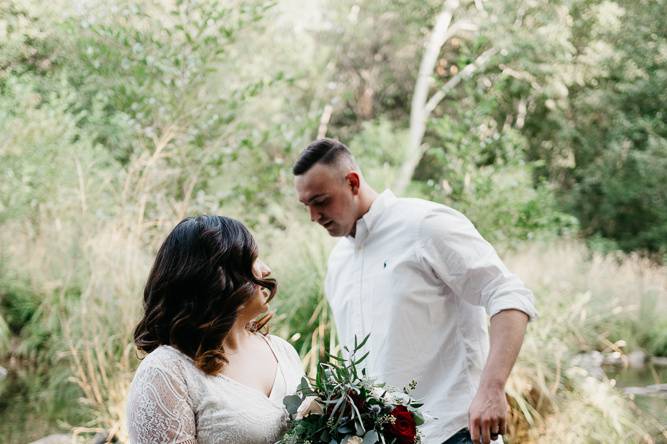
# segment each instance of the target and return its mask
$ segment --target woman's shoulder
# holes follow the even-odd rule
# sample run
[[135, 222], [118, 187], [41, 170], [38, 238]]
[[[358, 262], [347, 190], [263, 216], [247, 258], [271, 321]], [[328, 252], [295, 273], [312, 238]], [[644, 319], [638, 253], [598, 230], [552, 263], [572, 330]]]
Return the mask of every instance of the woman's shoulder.
[[[151, 352], [142, 360], [137, 369], [127, 394], [126, 403], [126, 410], [128, 425], [133, 442], [154, 442], [158, 436], [162, 437], [159, 441], [166, 442], [171, 433], [195, 434], [193, 418], [194, 405], [196, 392], [186, 376], [185, 355], [168, 346], [160, 346]], [[165, 429], [165, 424], [168, 424], [175, 429]]]
[[192, 365], [192, 359], [175, 348], [167, 345], [161, 345], [146, 355], [141, 361], [135, 373], [137, 375], [149, 373], [163, 372], [172, 375], [183, 375]]
[[300, 363], [300, 358], [298, 353], [292, 344], [286, 340], [278, 336], [274, 335], [268, 335], [268, 337], [275, 349], [277, 349], [282, 355], [287, 356], [292, 360], [297, 359]]
[[294, 346], [284, 339], [274, 335], [270, 335], [270, 340], [281, 362], [280, 366], [286, 379], [285, 380], [288, 394], [292, 394], [296, 391], [299, 384], [305, 374], [304, 373], [303, 363], [299, 355]]
[[279, 336], [274, 335], [270, 333], [267, 337], [275, 347], [280, 347], [285, 350], [292, 350], [296, 351], [292, 345], [286, 340]]

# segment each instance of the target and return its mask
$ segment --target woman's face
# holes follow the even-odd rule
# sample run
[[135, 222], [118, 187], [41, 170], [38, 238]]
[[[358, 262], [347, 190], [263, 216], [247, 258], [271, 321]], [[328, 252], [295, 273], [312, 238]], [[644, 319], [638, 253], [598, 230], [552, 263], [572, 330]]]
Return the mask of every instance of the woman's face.
[[[257, 286], [255, 294], [240, 310], [240, 315], [247, 319], [253, 319], [269, 310], [268, 299], [270, 296], [270, 291], [262, 286]], [[258, 258], [253, 265], [253, 272], [256, 277], [262, 279], [267, 278], [271, 273], [271, 269], [263, 261]]]

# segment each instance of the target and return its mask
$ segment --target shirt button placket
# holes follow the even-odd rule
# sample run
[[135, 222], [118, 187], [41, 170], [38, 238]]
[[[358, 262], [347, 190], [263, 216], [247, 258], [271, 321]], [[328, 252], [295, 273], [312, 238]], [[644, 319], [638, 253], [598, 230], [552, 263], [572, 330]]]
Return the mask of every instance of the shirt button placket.
[[363, 340], [366, 334], [365, 328], [363, 304], [364, 302], [364, 276], [366, 271], [365, 268], [365, 255], [363, 245], [359, 245], [356, 251], [358, 259], [358, 264], [361, 271], [360, 276], [357, 312], [355, 330], [357, 333], [359, 341]]

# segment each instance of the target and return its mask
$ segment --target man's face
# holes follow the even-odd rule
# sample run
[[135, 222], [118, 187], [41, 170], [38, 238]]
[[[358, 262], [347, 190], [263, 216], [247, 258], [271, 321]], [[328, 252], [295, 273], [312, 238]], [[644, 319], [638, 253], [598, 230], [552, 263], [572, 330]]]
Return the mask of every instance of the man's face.
[[299, 201], [303, 203], [309, 210], [311, 221], [316, 222], [323, 226], [331, 236], [338, 237], [353, 233], [356, 226], [358, 201], [358, 181], [356, 186], [350, 183], [349, 177], [357, 173], [343, 171], [340, 167], [316, 164], [305, 173], [295, 178], [295, 185]]

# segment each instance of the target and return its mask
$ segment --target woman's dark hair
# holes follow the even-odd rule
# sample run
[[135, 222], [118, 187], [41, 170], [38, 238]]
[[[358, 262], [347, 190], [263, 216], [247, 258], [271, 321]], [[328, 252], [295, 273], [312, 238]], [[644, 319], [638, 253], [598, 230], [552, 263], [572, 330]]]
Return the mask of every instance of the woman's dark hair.
[[[134, 341], [138, 349], [149, 353], [161, 345], [171, 345], [193, 359], [197, 367], [209, 374], [217, 374], [227, 362], [222, 343], [236, 320], [239, 307], [253, 297], [258, 286], [268, 289], [270, 293], [269, 300], [274, 297], [277, 287], [275, 280], [258, 278], [253, 274], [253, 265], [257, 257], [257, 246], [251, 234], [243, 224], [231, 218], [205, 215], [183, 219], [169, 234], [160, 248], [144, 289], [144, 315], [134, 331]], [[255, 331], [262, 326], [253, 326]]]

